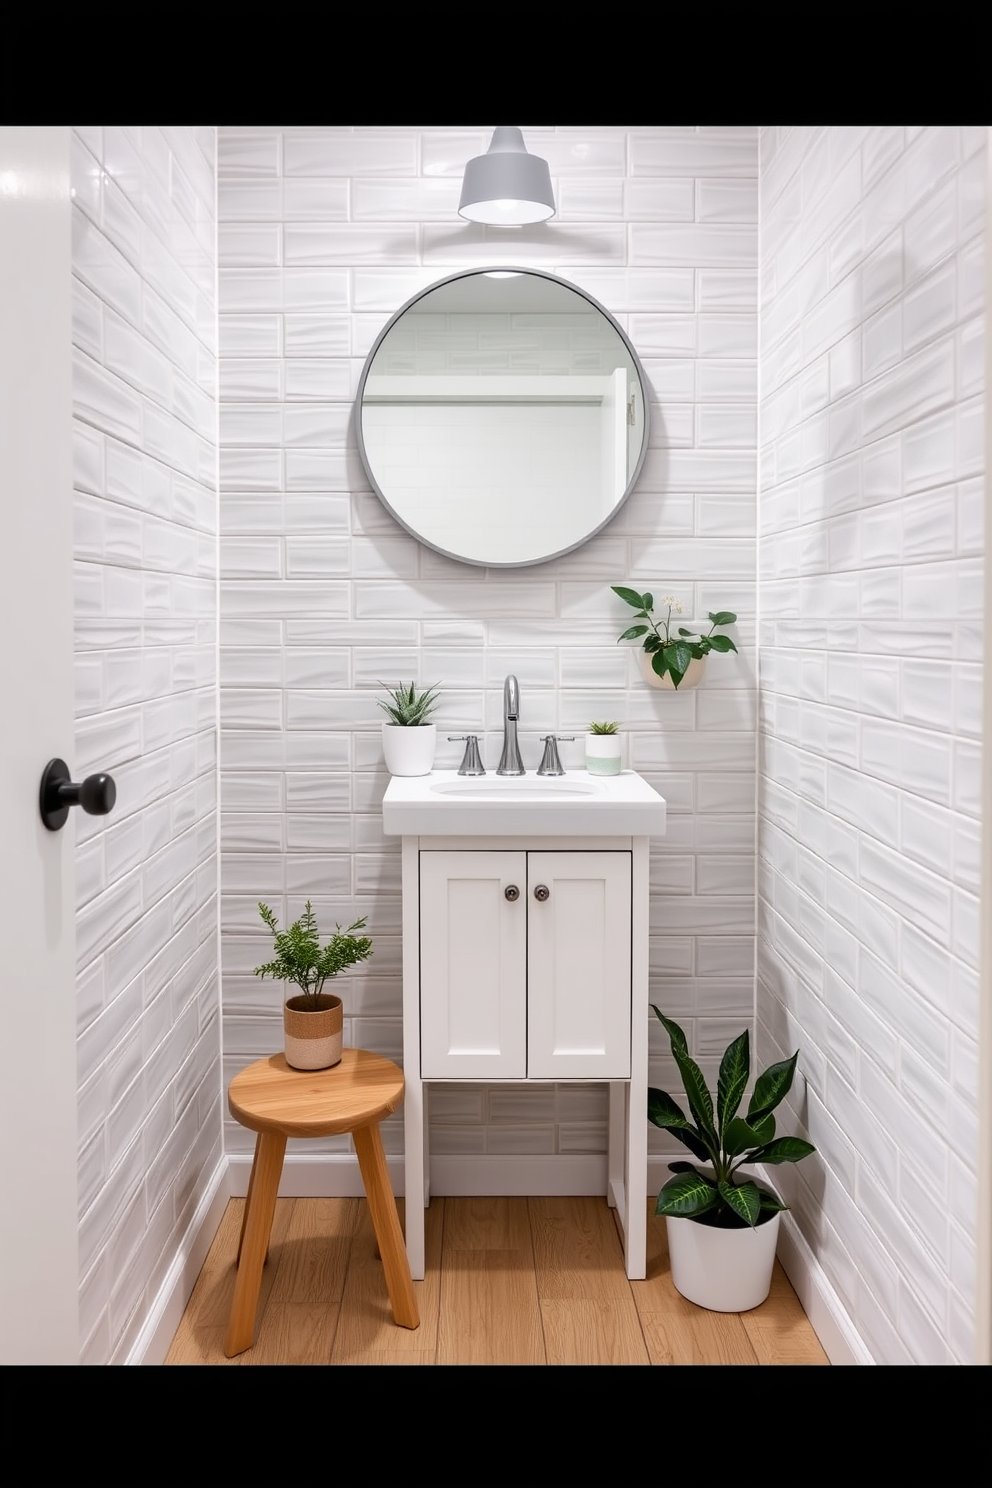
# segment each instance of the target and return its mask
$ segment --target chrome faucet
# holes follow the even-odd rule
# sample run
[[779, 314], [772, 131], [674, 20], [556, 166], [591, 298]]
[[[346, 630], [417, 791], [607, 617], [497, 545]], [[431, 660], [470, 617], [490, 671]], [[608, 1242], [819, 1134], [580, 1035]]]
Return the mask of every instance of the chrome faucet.
[[517, 725], [519, 718], [519, 686], [516, 676], [508, 675], [504, 683], [504, 740], [502, 753], [496, 773], [500, 776], [521, 776], [526, 773], [521, 760], [517, 739]]
[[558, 752], [557, 743], [561, 741], [573, 742], [576, 736], [557, 736], [550, 734], [543, 738], [545, 748], [541, 763], [537, 771], [538, 776], [561, 776], [565, 774]]
[[478, 735], [468, 735], [466, 736], [448, 736], [449, 742], [466, 742], [466, 747], [461, 764], [457, 772], [459, 776], [469, 776], [476, 777], [485, 775], [485, 769], [482, 764], [478, 743]]

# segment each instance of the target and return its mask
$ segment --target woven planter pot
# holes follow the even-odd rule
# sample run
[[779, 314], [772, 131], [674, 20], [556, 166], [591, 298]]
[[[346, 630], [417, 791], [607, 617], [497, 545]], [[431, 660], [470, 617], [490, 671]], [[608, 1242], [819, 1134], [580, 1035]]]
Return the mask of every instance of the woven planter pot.
[[284, 1042], [286, 1061], [293, 1068], [300, 1070], [315, 1070], [328, 1068], [339, 1063], [342, 1057], [343, 1029], [343, 1006], [341, 998], [331, 994], [321, 994], [316, 1000], [299, 995], [288, 999], [284, 1006]]

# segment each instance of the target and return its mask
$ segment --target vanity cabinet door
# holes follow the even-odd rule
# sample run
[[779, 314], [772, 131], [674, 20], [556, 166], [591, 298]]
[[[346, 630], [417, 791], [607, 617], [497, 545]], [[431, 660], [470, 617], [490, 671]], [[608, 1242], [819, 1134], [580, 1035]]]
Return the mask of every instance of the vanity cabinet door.
[[631, 1067], [631, 854], [626, 852], [526, 852], [428, 851], [420, 854], [420, 949], [421, 1077], [425, 1079], [629, 1079]]
[[440, 852], [420, 854], [421, 1075], [423, 1079], [493, 1078], [520, 1079], [526, 1076], [526, 929], [527, 917], [525, 852]]
[[631, 1071], [631, 854], [626, 852], [533, 852], [528, 854], [528, 1077], [536, 1079], [577, 1078], [600, 1079], [628, 1079]]

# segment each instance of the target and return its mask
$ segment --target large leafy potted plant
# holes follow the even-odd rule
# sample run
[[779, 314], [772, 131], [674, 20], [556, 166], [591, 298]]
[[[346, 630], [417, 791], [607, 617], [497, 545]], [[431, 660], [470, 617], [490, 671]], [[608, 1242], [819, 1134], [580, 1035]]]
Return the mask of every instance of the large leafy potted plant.
[[641, 640], [640, 660], [642, 674], [650, 686], [677, 689], [681, 686], [695, 686], [702, 680], [707, 657], [711, 651], [736, 652], [736, 645], [730, 637], [715, 633], [718, 626], [727, 626], [736, 622], [737, 614], [729, 611], [709, 612], [710, 629], [704, 633], [680, 625], [673, 634], [672, 616], [684, 613], [682, 603], [674, 596], [666, 595], [662, 602], [668, 610], [660, 622], [654, 619], [654, 599], [651, 593], [642, 594], [623, 586], [611, 586], [612, 591], [634, 610], [637, 623], [624, 631], [617, 641]]
[[737, 1312], [749, 1310], [765, 1300], [770, 1289], [781, 1211], [789, 1207], [743, 1168], [761, 1164], [796, 1162], [816, 1151], [811, 1143], [792, 1136], [776, 1136], [773, 1112], [791, 1088], [799, 1053], [769, 1067], [756, 1080], [745, 1117], [737, 1115], [751, 1075], [748, 1030], [730, 1043], [719, 1065], [716, 1106], [699, 1067], [689, 1054], [684, 1030], [653, 1007], [669, 1036], [671, 1050], [683, 1080], [690, 1116], [666, 1092], [652, 1088], [648, 1091], [648, 1118], [655, 1125], [670, 1132], [708, 1167], [680, 1161], [668, 1165], [674, 1176], [660, 1189], [655, 1212], [666, 1218], [673, 1284], [688, 1300], [714, 1311]]
[[436, 685], [420, 690], [413, 681], [387, 688], [388, 700], [377, 699], [377, 704], [388, 715], [382, 726], [383, 749], [386, 766], [392, 775], [408, 777], [428, 775], [433, 767], [436, 745], [436, 725], [428, 720], [438, 704]]
[[294, 1069], [309, 1070], [328, 1068], [341, 1061], [343, 1036], [343, 1006], [341, 997], [323, 991], [325, 982], [372, 955], [372, 939], [352, 934], [367, 924], [364, 916], [343, 931], [339, 924], [327, 944], [321, 948], [319, 932], [309, 899], [301, 918], [280, 933], [273, 910], [259, 901], [259, 914], [274, 938], [274, 959], [253, 969], [256, 976], [273, 977], [297, 986], [301, 990], [284, 1002], [284, 1044], [287, 1063]]

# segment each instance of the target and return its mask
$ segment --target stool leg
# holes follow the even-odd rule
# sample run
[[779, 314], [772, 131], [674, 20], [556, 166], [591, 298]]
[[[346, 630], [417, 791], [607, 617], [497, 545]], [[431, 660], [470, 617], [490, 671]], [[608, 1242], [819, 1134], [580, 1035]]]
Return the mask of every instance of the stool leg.
[[[261, 1139], [260, 1134], [256, 1139], [254, 1153], [243, 1213], [236, 1259], [236, 1268], [240, 1263], [241, 1255], [243, 1246], [248, 1214], [251, 1204], [251, 1199], [257, 1164], [259, 1143]], [[269, 1252], [267, 1247], [263, 1264], [268, 1262]]]
[[231, 1357], [250, 1348], [253, 1343], [258, 1299], [264, 1261], [266, 1256], [287, 1139], [280, 1133], [265, 1132], [258, 1136], [243, 1229], [242, 1242], [229, 1323], [225, 1343], [225, 1356]]
[[377, 1123], [352, 1132], [373, 1223], [381, 1254], [387, 1289], [395, 1321], [398, 1325], [412, 1329], [419, 1328], [420, 1322], [407, 1255]]
[[252, 1163], [243, 1212], [235, 1265], [239, 1267], [243, 1247], [248, 1216], [251, 1205], [252, 1195], [258, 1161], [258, 1154], [261, 1135], [257, 1134]]

